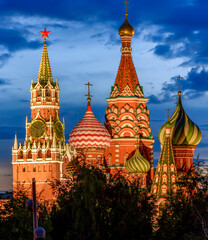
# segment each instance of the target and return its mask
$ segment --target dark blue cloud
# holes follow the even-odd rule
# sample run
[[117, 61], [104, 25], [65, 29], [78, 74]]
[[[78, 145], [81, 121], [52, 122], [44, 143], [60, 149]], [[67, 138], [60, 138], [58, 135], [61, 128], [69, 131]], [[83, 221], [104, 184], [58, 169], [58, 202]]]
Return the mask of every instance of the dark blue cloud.
[[0, 86], [3, 85], [10, 85], [11, 84], [9, 80], [0, 78]]
[[[39, 42], [41, 41], [28, 41], [25, 36], [25, 35], [27, 32], [22, 30], [6, 29], [0, 28], [0, 45], [4, 46], [5, 47], [10, 51], [13, 52], [18, 50], [27, 49], [25, 48], [36, 49], [43, 45]], [[12, 56], [10, 55], [6, 54], [8, 55], [3, 55], [3, 57], [8, 57]]]
[[[128, 7], [129, 16], [128, 17], [130, 22], [135, 28], [144, 24], [151, 24], [160, 26], [156, 32], [148, 32], [144, 38], [157, 44], [152, 50], [156, 55], [167, 59], [179, 57], [185, 57], [188, 59], [180, 66], [192, 66], [208, 63], [208, 34], [207, 30], [208, 20], [207, 15], [208, 5], [206, 0], [194, 0], [196, 1], [186, 0], [182, 1], [176, 0], [171, 0], [167, 1], [163, 0], [143, 0], [139, 1], [131, 1]], [[39, 0], [34, 1], [22, 0], [21, 3], [15, 0], [3, 0], [0, 4], [0, 12], [1, 16], [19, 15], [26, 16], [41, 16], [66, 20], [78, 20], [87, 23], [89, 26], [96, 22], [115, 22], [111, 26], [113, 30], [117, 30], [124, 20], [124, 4], [119, 0], [109, 1], [111, 0], [101, 1], [93, 0], [89, 1], [85, 0], [77, 1], [61, 0], [63, 1], [47, 0], [43, 1]], [[7, 46], [10, 51], [16, 51], [25, 48], [30, 48], [34, 49], [40, 47], [42, 44], [36, 41], [32, 42], [28, 42], [23, 35], [25, 28], [21, 32], [17, 30], [5, 29], [0, 29], [0, 44]], [[114, 31], [114, 36], [111, 36], [107, 44], [113, 43], [120, 44], [118, 40], [115, 36], [116, 32]], [[56, 27], [66, 27], [58, 23]], [[135, 32], [136, 36], [142, 32]], [[102, 36], [98, 35], [96, 37], [100, 38]]]
[[[196, 67], [191, 69], [187, 76], [182, 79], [181, 82], [181, 88], [183, 93], [183, 97], [189, 99], [197, 98], [204, 95], [208, 90], [208, 71], [204, 68]], [[154, 95], [150, 95], [149, 98], [151, 103], [158, 104], [166, 102], [164, 101], [169, 101], [173, 99], [174, 96], [176, 98], [179, 86], [178, 80], [175, 75], [169, 82], [164, 82], [163, 85], [161, 92], [158, 96]]]

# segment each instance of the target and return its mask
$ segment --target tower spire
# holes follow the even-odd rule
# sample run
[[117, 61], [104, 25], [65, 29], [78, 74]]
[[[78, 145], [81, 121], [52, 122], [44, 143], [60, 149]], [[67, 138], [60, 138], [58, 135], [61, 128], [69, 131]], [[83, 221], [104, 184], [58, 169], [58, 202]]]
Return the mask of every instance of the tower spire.
[[46, 37], [49, 38], [48, 35], [50, 32], [51, 31], [46, 31], [46, 27], [45, 29], [42, 33], [41, 31], [42, 37], [43, 39], [44, 37], [44, 42], [42, 54], [39, 70], [38, 77], [38, 82], [41, 84], [46, 85], [50, 80], [50, 82], [53, 81], [51, 69], [48, 55], [46, 41]]
[[[124, 2], [126, 6], [125, 13], [125, 20], [123, 24], [119, 29], [119, 34], [121, 39], [122, 45], [121, 50], [122, 56], [121, 54], [121, 59], [119, 67], [114, 85], [114, 89], [116, 88], [119, 93], [118, 95], [122, 96], [122, 92], [125, 88], [128, 93], [123, 93], [126, 96], [131, 96], [136, 95], [142, 97], [143, 97], [142, 89], [140, 87], [139, 82], [132, 58], [131, 51], [132, 53], [131, 42], [132, 38], [134, 34], [134, 29], [129, 23], [127, 16], [128, 15], [127, 10], [127, 4], [130, 4], [127, 0]], [[113, 92], [112, 92], [111, 96], [115, 97]]]
[[17, 150], [18, 148], [17, 134], [15, 133], [14, 146], [14, 150]]

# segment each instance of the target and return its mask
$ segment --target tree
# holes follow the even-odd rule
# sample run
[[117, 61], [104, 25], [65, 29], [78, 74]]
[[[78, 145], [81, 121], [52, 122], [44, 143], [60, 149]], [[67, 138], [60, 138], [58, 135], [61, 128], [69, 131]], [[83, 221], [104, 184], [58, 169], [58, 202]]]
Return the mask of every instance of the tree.
[[148, 200], [147, 191], [139, 188], [138, 184], [134, 183], [131, 183], [123, 178], [119, 173], [113, 177], [108, 179], [106, 174], [105, 174], [100, 170], [93, 167], [89, 168], [83, 166], [74, 182], [69, 182], [63, 186], [59, 183], [54, 187], [58, 193], [57, 204], [53, 207], [52, 216], [53, 229], [52, 234], [55, 239], [83, 239], [137, 239], [139, 235], [139, 239], [149, 239], [152, 234], [151, 221], [152, 207]]

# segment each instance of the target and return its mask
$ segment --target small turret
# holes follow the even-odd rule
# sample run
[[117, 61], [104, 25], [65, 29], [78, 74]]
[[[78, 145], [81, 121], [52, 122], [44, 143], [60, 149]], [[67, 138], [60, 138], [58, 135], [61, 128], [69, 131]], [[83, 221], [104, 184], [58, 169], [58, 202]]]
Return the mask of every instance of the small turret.
[[17, 138], [17, 134], [15, 133], [14, 145], [13, 149], [16, 150], [18, 150], [18, 143]]

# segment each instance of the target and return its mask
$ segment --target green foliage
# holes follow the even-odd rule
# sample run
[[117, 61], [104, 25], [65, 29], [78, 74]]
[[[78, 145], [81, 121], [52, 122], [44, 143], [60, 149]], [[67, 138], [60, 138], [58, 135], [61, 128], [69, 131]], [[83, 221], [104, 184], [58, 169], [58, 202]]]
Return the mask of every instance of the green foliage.
[[127, 181], [118, 174], [111, 179], [107, 179], [106, 175], [99, 170], [94, 168], [89, 169], [83, 166], [76, 180], [72, 183], [68, 183], [68, 186], [55, 185], [58, 187], [58, 201], [52, 212], [53, 232], [54, 239], [127, 239], [137, 239], [139, 235], [139, 239], [149, 239], [152, 233], [151, 226], [151, 215], [152, 207], [149, 203], [146, 191], [139, 188], [137, 184], [133, 184]]
[[[198, 219], [195, 208], [201, 215], [202, 219], [208, 219], [208, 202], [202, 191], [194, 192], [191, 197], [186, 197], [181, 193], [170, 197], [167, 204], [160, 209], [160, 216], [157, 217], [151, 196], [149, 194], [147, 189], [141, 189], [136, 182], [131, 183], [123, 178], [119, 173], [110, 178], [100, 170], [93, 167], [89, 168], [83, 166], [80, 170], [75, 180], [65, 183], [57, 182], [53, 185], [54, 192], [58, 199], [50, 209], [51, 203], [47, 202], [38, 204], [38, 219], [39, 226], [43, 227], [46, 231], [46, 240], [58, 239], [65, 240], [89, 240], [115, 239], [126, 240], [142, 239], [149, 240], [187, 240], [192, 239], [197, 240], [201, 240], [205, 239], [202, 225]], [[20, 192], [15, 197], [9, 200], [0, 211], [0, 239], [9, 240], [33, 239], [33, 232], [32, 213], [26, 209], [25, 204], [28, 199], [24, 192]], [[195, 185], [195, 181], [200, 179], [200, 175], [192, 175], [192, 181], [189, 193], [193, 193], [192, 189], [192, 185]]]
[[10, 240], [15, 240], [32, 239], [33, 237], [33, 233], [32, 226], [33, 228], [32, 219], [32, 215], [30, 211], [29, 213], [25, 206], [26, 202], [28, 199], [24, 192], [20, 191], [14, 198], [12, 198], [5, 203], [3, 208], [0, 209], [0, 233], [1, 239]]
[[180, 239], [181, 240], [192, 239], [205, 240], [204, 234], [202, 230], [201, 226], [197, 219], [194, 211], [193, 210], [193, 201], [181, 194], [175, 196], [170, 199], [168, 204], [164, 208], [160, 210], [161, 215], [158, 219], [158, 228], [156, 232], [155, 230], [154, 237], [156, 239], [165, 240], [167, 239], [172, 240], [176, 240]]
[[[33, 219], [32, 212], [28, 211], [26, 207], [26, 203], [28, 199], [27, 194], [23, 191], [19, 191], [14, 197], [8, 200], [4, 203], [2, 208], [0, 208], [0, 239], [9, 240], [26, 240], [33, 239]], [[38, 203], [39, 215], [39, 225], [46, 229], [49, 233], [51, 230], [51, 222], [49, 217], [48, 208], [46, 203]], [[50, 235], [46, 239], [51, 240]]]

